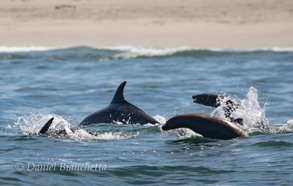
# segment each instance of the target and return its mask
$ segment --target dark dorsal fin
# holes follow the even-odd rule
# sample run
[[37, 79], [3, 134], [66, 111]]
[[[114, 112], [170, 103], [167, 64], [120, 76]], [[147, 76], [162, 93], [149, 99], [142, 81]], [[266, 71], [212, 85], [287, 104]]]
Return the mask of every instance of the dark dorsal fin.
[[47, 132], [51, 125], [54, 119], [54, 117], [50, 119], [42, 128], [39, 133], [41, 134], [45, 134]]
[[121, 83], [117, 89], [115, 94], [111, 102], [111, 104], [120, 103], [124, 102], [125, 100], [123, 94], [124, 88], [126, 84], [126, 81], [125, 81]]

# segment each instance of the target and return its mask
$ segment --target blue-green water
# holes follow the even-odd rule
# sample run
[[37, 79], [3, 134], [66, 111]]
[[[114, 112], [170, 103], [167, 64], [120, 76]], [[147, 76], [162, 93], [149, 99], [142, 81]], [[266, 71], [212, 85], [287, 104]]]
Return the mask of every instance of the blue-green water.
[[[293, 52], [268, 50], [258, 51], [218, 51], [183, 49], [149, 49], [129, 47], [130, 50], [83, 47], [36, 51], [0, 52], [0, 135], [1, 141], [0, 184], [5, 185], [146, 185], [180, 185], [292, 185], [293, 179], [293, 61]], [[176, 114], [197, 113], [212, 114], [214, 109], [193, 103], [192, 94], [209, 93], [225, 95], [247, 104], [246, 120], [253, 121], [254, 117], [261, 117], [268, 119], [270, 129], [265, 131], [253, 129], [250, 125], [245, 126], [251, 137], [231, 140], [215, 140], [199, 137], [189, 130], [161, 131], [161, 125], [168, 119]], [[160, 125], [153, 126], [149, 125], [105, 124], [87, 126], [82, 129], [99, 133], [98, 137], [94, 138], [82, 133], [72, 136], [68, 139], [58, 139], [29, 135], [23, 132], [37, 132], [51, 116], [55, 116], [55, 128], [70, 125], [76, 128], [80, 121], [93, 112], [106, 106], [110, 102], [117, 87], [123, 81], [127, 81], [124, 93], [126, 99], [160, 121]]]

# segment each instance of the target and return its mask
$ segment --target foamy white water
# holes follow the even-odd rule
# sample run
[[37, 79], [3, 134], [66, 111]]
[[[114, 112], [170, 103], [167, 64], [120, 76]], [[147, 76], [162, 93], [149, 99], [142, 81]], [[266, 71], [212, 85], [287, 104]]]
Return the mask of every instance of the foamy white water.
[[0, 52], [26, 52], [41, 51], [45, 51], [57, 49], [57, 48], [50, 47], [40, 46], [18, 46], [14, 47], [0, 46]]
[[244, 49], [238, 48], [205, 48], [185, 46], [176, 47], [172, 48], [168, 47], [164, 48], [153, 47], [133, 46], [129, 45], [125, 45], [109, 47], [107, 46], [97, 47], [89, 45], [81, 46], [67, 46], [53, 47], [41, 46], [37, 46], [31, 45], [33, 46], [0, 46], [0, 52], [23, 52], [44, 51], [62, 49], [67, 49], [79, 47], [86, 47], [104, 50], [115, 50], [127, 52], [127, 53], [115, 56], [118, 58], [119, 57], [125, 57], [132, 58], [142, 56], [158, 56], [171, 55], [177, 52], [197, 50], [218, 51], [248, 51], [246, 52], [253, 51], [265, 51], [284, 52], [288, 52], [293, 51], [293, 47], [275, 47], [253, 48]]
[[15, 123], [14, 128], [19, 128], [21, 132], [21, 133], [31, 135], [29, 134], [33, 134], [37, 135], [38, 133], [48, 120], [54, 117], [53, 123], [52, 124], [49, 129], [49, 131], [53, 132], [55, 131], [64, 130], [66, 131], [68, 135], [66, 136], [70, 139], [79, 141], [96, 140], [119, 140], [133, 138], [140, 134], [139, 133], [138, 131], [137, 134], [124, 134], [121, 132], [109, 132], [101, 133], [99, 132], [94, 135], [89, 134], [86, 130], [82, 129], [79, 129], [74, 132], [73, 132], [69, 129], [72, 128], [72, 124], [71, 124], [66, 120], [60, 116], [48, 114], [34, 114], [32, 113], [29, 115], [19, 117]]
[[[247, 94], [246, 93], [246, 98], [237, 100], [240, 104], [240, 105], [236, 110], [231, 113], [231, 117], [236, 119], [238, 118], [242, 118], [244, 127], [249, 130], [250, 129], [258, 128], [262, 122], [263, 121], [269, 125], [268, 120], [265, 115], [265, 104], [262, 108], [259, 104], [258, 101], [257, 89], [253, 88], [255, 87], [250, 87]], [[214, 110], [211, 114], [214, 116], [229, 120], [229, 118], [226, 118], [224, 108], [227, 105], [225, 104], [228, 99], [230, 99], [229, 97], [225, 97], [225, 98], [220, 100], [221, 105]]]

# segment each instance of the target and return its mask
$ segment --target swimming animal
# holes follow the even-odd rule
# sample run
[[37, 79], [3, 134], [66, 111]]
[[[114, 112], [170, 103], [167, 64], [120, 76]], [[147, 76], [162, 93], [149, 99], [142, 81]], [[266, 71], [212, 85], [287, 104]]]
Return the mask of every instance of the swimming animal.
[[157, 121], [142, 110], [134, 105], [125, 100], [123, 93], [125, 85], [126, 85], [126, 81], [125, 81], [121, 83], [117, 89], [115, 94], [110, 104], [106, 107], [86, 117], [80, 124], [81, 125], [87, 125], [101, 123], [115, 123], [120, 122], [126, 124], [154, 124], [159, 122]]
[[197, 103], [213, 107], [217, 107], [220, 106], [221, 103], [220, 102], [221, 98], [223, 101], [225, 98], [226, 102], [224, 103], [234, 108], [237, 108], [240, 104], [236, 101], [232, 99], [223, 97], [225, 96], [221, 96], [213, 94], [209, 94], [203, 93], [205, 94], [200, 94], [192, 96], [192, 99], [193, 97], [195, 103]]
[[188, 128], [192, 130], [196, 133], [208, 138], [219, 139], [227, 140], [239, 137], [248, 137], [248, 134], [243, 130], [235, 124], [229, 122], [217, 117], [207, 115], [205, 114], [193, 113], [191, 114], [177, 115], [168, 120], [165, 125], [161, 126], [163, 130], [168, 130], [182, 128]]
[[41, 136], [47, 137], [58, 138], [64, 138], [68, 137], [68, 134], [71, 133], [75, 133], [81, 130], [82, 130], [91, 135], [96, 136], [97, 136], [96, 134], [86, 131], [82, 129], [64, 128], [66, 129], [55, 131], [49, 131], [50, 126], [51, 126], [54, 119], [54, 117], [50, 119], [42, 128], [37, 134]]
[[214, 107], [218, 107], [221, 105], [221, 100], [226, 100], [222, 104], [225, 104], [223, 108], [226, 119], [227, 117], [232, 122], [239, 123], [237, 124], [243, 125], [243, 119], [241, 118], [236, 118], [231, 117], [232, 112], [236, 110], [240, 105], [241, 104], [232, 99], [223, 97], [225, 96], [221, 96], [213, 94], [199, 94], [191, 97], [193, 98], [195, 103], [203, 104], [204, 105]]
[[[222, 105], [220, 104], [224, 104], [223, 108], [224, 112], [226, 118], [230, 120], [231, 122], [241, 124], [239, 125], [243, 125], [243, 118], [235, 118], [231, 116], [233, 112], [237, 110], [241, 105], [240, 103], [232, 99], [217, 95], [213, 94], [208, 94], [204, 93], [206, 94], [200, 94], [192, 96], [192, 99], [193, 97], [195, 103], [203, 104], [204, 105], [214, 107], [218, 107]], [[260, 120], [262, 121], [258, 122], [256, 128], [269, 128], [264, 120]], [[224, 100], [222, 103], [221, 100]]]

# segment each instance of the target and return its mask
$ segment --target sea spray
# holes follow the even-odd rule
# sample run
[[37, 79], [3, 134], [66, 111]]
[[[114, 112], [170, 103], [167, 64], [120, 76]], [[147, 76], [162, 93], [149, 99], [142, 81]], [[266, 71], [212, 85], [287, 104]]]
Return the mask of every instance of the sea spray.
[[37, 114], [29, 113], [31, 114], [19, 117], [15, 123], [14, 127], [19, 127], [21, 131], [22, 134], [27, 135], [38, 135], [38, 133], [43, 126], [47, 121], [53, 117], [54, 117], [54, 120], [49, 130], [50, 131], [54, 133], [60, 130], [65, 130], [67, 134], [66, 136], [62, 136], [73, 140], [80, 141], [103, 140], [117, 140], [133, 138], [137, 137], [139, 134], [138, 130], [135, 134], [123, 134], [122, 131], [118, 132], [110, 132], [112, 131], [100, 133], [98, 132], [94, 132], [94, 135], [89, 134], [85, 129], [80, 129], [76, 130], [73, 132], [71, 131], [72, 125], [71, 123], [70, 123], [65, 119], [60, 116], [58, 116], [50, 114]]
[[25, 132], [38, 133], [47, 121], [53, 117], [54, 117], [54, 120], [51, 127], [50, 126], [51, 131], [52, 129], [57, 130], [61, 130], [65, 129], [65, 127], [71, 128], [71, 124], [66, 120], [60, 116], [58, 116], [50, 114], [38, 114], [30, 113], [29, 115], [21, 116], [20, 116], [14, 124], [19, 127], [22, 132], [27, 131]]
[[261, 125], [268, 125], [268, 120], [265, 115], [265, 109], [266, 103], [263, 107], [263, 108], [259, 105], [258, 100], [258, 98], [257, 89], [253, 87], [250, 87], [246, 96], [247, 97], [242, 100], [235, 100], [240, 103], [240, 104], [236, 106], [238, 108], [233, 108], [233, 110], [231, 114], [228, 119], [225, 114], [225, 110], [227, 99], [231, 99], [228, 97], [223, 96], [225, 97], [223, 99], [219, 99], [220, 105], [220, 106], [215, 109], [211, 114], [211, 115], [222, 118], [228, 120], [230, 120], [230, 118], [235, 118], [233, 119], [242, 118], [243, 120], [243, 127], [247, 129], [247, 130], [255, 128], [265, 128]]

